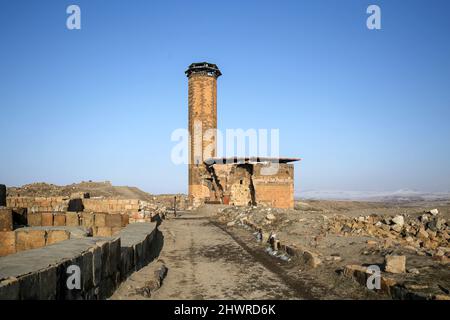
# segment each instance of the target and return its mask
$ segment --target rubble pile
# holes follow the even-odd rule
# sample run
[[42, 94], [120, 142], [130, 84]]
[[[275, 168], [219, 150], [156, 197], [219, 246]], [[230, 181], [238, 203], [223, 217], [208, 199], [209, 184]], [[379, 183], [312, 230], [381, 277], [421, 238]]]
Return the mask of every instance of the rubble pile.
[[450, 258], [450, 249], [449, 245], [450, 233], [450, 223], [441, 217], [437, 209], [433, 209], [420, 215], [419, 217], [412, 217], [406, 214], [405, 215], [387, 216], [372, 215], [353, 218], [339, 215], [335, 216], [328, 220], [327, 231], [347, 236], [348, 235], [371, 236], [384, 239], [389, 239], [412, 250], [421, 255], [426, 254], [437, 258], [446, 261]]
[[283, 209], [279, 209], [262, 206], [242, 207], [234, 206], [230, 206], [219, 211], [219, 221], [223, 222], [227, 222], [233, 224], [239, 222], [243, 223], [244, 221], [249, 219], [258, 225], [262, 226], [266, 226], [273, 225], [275, 221], [280, 222], [285, 218], [285, 214]]

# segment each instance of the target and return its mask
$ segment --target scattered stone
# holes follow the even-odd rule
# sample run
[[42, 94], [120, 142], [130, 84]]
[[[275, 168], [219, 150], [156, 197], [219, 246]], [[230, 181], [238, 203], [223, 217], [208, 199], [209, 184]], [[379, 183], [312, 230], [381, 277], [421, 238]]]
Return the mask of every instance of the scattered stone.
[[414, 274], [420, 274], [420, 271], [416, 268], [410, 268], [406, 271], [409, 273]]
[[391, 229], [398, 233], [399, 233], [401, 232], [403, 228], [402, 225], [396, 224], [395, 225], [391, 227]]
[[405, 273], [406, 271], [406, 258], [405, 256], [393, 255], [388, 255], [386, 256], [385, 257], [385, 271], [391, 273]]
[[401, 228], [404, 224], [404, 217], [400, 215], [395, 216], [392, 220], [392, 222], [396, 225], [400, 226]]
[[274, 215], [270, 213], [268, 214], [267, 214], [265, 218], [270, 221], [272, 221], [276, 219], [275, 215]]
[[439, 214], [439, 213], [438, 209], [433, 209], [428, 212], [434, 216]]

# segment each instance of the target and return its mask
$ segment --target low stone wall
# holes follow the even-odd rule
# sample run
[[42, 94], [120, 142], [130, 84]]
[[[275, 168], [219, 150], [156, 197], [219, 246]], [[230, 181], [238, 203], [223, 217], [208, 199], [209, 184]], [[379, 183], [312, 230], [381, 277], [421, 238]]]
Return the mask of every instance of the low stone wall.
[[[15, 254], [0, 258], [0, 299], [104, 299], [110, 297], [123, 279], [146, 264], [158, 253], [154, 251], [157, 231], [156, 223], [143, 223], [130, 226], [122, 230], [118, 237], [110, 238], [94, 238], [72, 239], [41, 248], [19, 252]], [[79, 266], [81, 273], [81, 288], [69, 290], [67, 286], [67, 278], [72, 275], [67, 273], [68, 267], [72, 265]]]
[[[384, 274], [380, 274], [380, 289], [373, 289], [389, 296], [393, 299], [400, 300], [450, 300], [450, 295], [442, 292], [437, 293], [435, 292], [430, 292], [424, 293], [415, 291], [413, 284], [409, 285], [403, 282], [387, 276]], [[346, 277], [351, 278], [362, 286], [367, 286], [367, 280], [374, 275], [372, 273], [366, 266], [356, 265], [347, 265], [343, 270], [342, 274]], [[423, 287], [422, 285], [417, 287]]]
[[0, 257], [16, 253], [17, 252], [38, 248], [73, 238], [81, 238], [89, 235], [88, 231], [79, 227], [34, 227], [32, 228], [20, 228], [13, 231], [0, 232]]
[[74, 212], [59, 213], [45, 212], [39, 212], [35, 213], [29, 213], [27, 218], [29, 226], [82, 226], [86, 228], [92, 228], [94, 236], [109, 237], [116, 234], [129, 223], [129, 218], [128, 214], [119, 214], [97, 213], [84, 212], [80, 213]]
[[145, 266], [157, 256], [162, 246], [162, 240], [161, 242], [158, 236], [160, 232], [154, 227], [155, 223], [137, 223], [133, 224], [130, 224], [120, 232], [121, 244], [121, 264], [120, 268], [122, 279], [124, 279], [133, 272], [138, 270]]
[[243, 219], [242, 224], [246, 225], [256, 232], [261, 232], [261, 242], [270, 242], [272, 249], [277, 251], [280, 250], [286, 253], [291, 256], [296, 257], [300, 259], [308, 266], [312, 268], [318, 267], [322, 262], [318, 253], [314, 252], [309, 249], [297, 244], [287, 244], [283, 241], [276, 238], [271, 241], [270, 237], [270, 233], [264, 232], [262, 227], [252, 222], [247, 219]]

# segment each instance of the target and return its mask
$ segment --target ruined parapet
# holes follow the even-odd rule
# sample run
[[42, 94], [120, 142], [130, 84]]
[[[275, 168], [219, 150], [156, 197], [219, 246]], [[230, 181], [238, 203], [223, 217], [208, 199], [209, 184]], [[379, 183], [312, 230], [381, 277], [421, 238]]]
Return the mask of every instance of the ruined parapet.
[[215, 64], [204, 62], [191, 64], [185, 73], [189, 79], [188, 99], [189, 109], [189, 121], [188, 125], [190, 137], [189, 150], [189, 198], [192, 205], [196, 206], [202, 203], [210, 197], [210, 186], [208, 183], [209, 174], [203, 162], [205, 159], [216, 156], [216, 138], [215, 140], [217, 125], [217, 78], [221, 76], [221, 72]]

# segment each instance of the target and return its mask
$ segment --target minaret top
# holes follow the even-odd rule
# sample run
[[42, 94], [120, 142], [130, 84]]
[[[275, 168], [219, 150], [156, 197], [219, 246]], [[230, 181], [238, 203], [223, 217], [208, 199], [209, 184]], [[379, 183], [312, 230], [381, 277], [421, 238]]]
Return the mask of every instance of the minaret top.
[[189, 78], [192, 74], [203, 74], [209, 76], [213, 76], [217, 78], [222, 75], [222, 74], [217, 66], [217, 65], [211, 63], [205, 62], [202, 62], [198, 63], [192, 63], [185, 72], [185, 73]]

